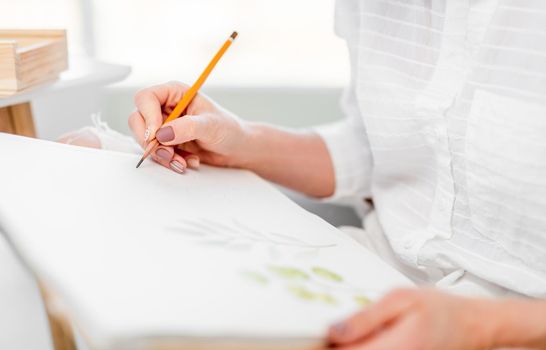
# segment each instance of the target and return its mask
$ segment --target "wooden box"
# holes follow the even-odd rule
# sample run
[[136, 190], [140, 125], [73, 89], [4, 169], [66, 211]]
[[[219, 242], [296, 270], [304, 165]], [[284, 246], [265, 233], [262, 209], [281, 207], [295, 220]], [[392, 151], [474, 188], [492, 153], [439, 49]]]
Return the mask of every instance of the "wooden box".
[[68, 63], [66, 37], [66, 31], [62, 30], [0, 30], [0, 97], [12, 95], [29, 89], [39, 84], [57, 79], [62, 71], [68, 69]]

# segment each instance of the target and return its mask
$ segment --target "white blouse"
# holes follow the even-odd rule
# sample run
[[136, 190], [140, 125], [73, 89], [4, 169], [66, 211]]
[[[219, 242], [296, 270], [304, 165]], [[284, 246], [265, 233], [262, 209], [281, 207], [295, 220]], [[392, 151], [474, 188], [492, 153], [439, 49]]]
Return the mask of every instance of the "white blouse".
[[336, 8], [336, 32], [347, 41], [352, 65], [352, 81], [342, 100], [347, 118], [338, 124], [318, 128], [330, 151], [336, 172], [336, 200], [362, 202], [363, 198], [372, 198], [387, 238], [402, 262], [429, 272], [436, 269], [446, 272], [463, 269], [481, 278], [529, 296], [546, 297], [546, 0], [338, 0]]

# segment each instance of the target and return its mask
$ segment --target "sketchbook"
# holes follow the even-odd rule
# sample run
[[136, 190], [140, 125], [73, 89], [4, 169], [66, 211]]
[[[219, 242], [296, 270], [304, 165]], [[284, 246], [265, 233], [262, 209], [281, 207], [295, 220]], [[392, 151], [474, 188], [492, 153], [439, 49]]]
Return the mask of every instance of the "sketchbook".
[[180, 175], [149, 161], [135, 169], [139, 156], [135, 155], [77, 147], [4, 134], [0, 134], [0, 227], [24, 262], [62, 301], [75, 325], [93, 347], [99, 349], [119, 349], [178, 348], [242, 348], [309, 349], [320, 348], [329, 325], [359, 310], [393, 288], [413, 285], [410, 281], [336, 228], [298, 206], [266, 181], [247, 171], [206, 167]]

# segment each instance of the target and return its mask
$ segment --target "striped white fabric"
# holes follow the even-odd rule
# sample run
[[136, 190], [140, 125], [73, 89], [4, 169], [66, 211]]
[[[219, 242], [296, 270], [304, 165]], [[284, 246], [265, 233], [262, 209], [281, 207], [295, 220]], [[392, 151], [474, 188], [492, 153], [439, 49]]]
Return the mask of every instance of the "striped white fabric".
[[390, 243], [402, 262], [428, 272], [432, 279], [436, 270], [444, 273], [460, 269], [509, 289], [531, 296], [546, 297], [546, 0], [338, 0], [336, 12], [336, 31], [347, 41], [352, 65], [352, 81], [342, 101], [348, 118], [336, 125], [317, 128], [330, 150], [336, 173], [336, 192], [333, 199], [344, 201], [372, 197], [381, 222]]

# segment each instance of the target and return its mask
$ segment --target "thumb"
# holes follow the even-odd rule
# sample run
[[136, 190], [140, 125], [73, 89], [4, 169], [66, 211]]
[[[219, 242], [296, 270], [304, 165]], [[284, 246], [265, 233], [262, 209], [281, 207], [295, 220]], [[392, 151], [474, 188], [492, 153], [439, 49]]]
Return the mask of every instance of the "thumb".
[[346, 320], [331, 327], [328, 336], [329, 341], [334, 344], [345, 344], [352, 343], [368, 336], [383, 326], [390, 321], [402, 314], [412, 306], [415, 296], [415, 291], [407, 289], [400, 289], [390, 293], [377, 303], [354, 315]]
[[195, 140], [200, 140], [207, 142], [211, 138], [212, 129], [210, 126], [211, 120], [205, 116], [201, 115], [186, 115], [176, 119], [166, 124], [156, 132], [156, 137], [159, 142], [164, 145], [176, 145]]

